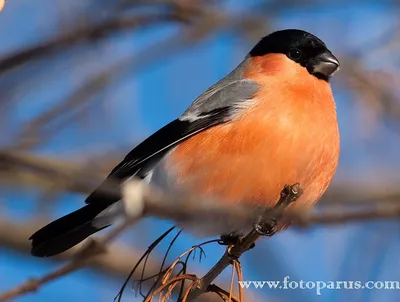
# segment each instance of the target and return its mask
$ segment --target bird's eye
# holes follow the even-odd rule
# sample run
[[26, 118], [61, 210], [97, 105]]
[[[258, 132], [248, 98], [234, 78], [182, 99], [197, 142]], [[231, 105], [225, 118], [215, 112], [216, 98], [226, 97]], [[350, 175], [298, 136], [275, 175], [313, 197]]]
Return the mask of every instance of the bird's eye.
[[288, 53], [288, 57], [291, 58], [291, 59], [296, 61], [300, 59], [302, 55], [302, 53], [299, 49], [295, 48], [291, 48], [293, 49], [290, 49]]

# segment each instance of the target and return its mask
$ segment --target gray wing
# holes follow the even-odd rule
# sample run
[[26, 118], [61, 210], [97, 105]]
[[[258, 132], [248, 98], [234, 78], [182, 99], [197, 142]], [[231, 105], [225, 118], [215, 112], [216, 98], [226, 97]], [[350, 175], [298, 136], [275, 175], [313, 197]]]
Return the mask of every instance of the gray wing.
[[237, 111], [242, 108], [247, 101], [252, 98], [260, 86], [252, 81], [241, 79], [241, 65], [226, 77], [211, 87], [196, 99], [181, 117], [168, 124], [156, 132], [134, 148], [110, 173], [102, 185], [89, 195], [85, 202], [89, 203], [100, 200], [104, 203], [111, 204], [119, 200], [119, 196], [105, 197], [102, 193], [102, 186], [111, 183], [106, 181], [111, 178], [113, 179], [113, 185], [132, 176], [136, 176], [144, 178], [154, 165], [171, 149], [197, 133], [216, 125], [230, 121]]
[[207, 112], [213, 112], [220, 108], [231, 107], [233, 112], [246, 106], [248, 102], [256, 92], [260, 86], [255, 82], [247, 79], [243, 79], [243, 71], [246, 66], [247, 62], [245, 59], [239, 66], [224, 78], [209, 88], [194, 101], [179, 119], [182, 120], [195, 120], [205, 116]]

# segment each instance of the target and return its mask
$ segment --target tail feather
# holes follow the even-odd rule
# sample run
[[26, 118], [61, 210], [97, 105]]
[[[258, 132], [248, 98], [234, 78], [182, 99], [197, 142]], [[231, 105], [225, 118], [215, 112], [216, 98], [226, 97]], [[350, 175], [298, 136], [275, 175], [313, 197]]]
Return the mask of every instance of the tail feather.
[[82, 241], [89, 236], [109, 226], [110, 225], [98, 226], [94, 226], [91, 221], [106, 208], [104, 204], [96, 203], [91, 203], [78, 210], [56, 220], [47, 225], [32, 235], [29, 239], [32, 240], [31, 245], [31, 254], [38, 257], [44, 257], [53, 256], [65, 251]]

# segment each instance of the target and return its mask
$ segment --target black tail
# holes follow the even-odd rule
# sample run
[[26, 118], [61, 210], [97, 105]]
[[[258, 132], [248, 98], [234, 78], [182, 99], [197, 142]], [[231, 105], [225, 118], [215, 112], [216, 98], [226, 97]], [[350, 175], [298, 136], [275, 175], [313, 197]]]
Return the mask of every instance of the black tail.
[[91, 203], [78, 210], [56, 220], [45, 226], [32, 235], [29, 239], [32, 240], [31, 245], [31, 254], [38, 257], [46, 257], [56, 255], [67, 250], [82, 241], [89, 236], [109, 226], [94, 227], [91, 222], [96, 216], [106, 208], [104, 204], [96, 203]]

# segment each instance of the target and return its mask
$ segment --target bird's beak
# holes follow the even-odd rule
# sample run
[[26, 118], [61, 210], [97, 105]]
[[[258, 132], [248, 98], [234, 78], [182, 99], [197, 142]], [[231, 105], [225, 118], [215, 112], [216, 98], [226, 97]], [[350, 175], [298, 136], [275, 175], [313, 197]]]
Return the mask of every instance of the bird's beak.
[[326, 51], [314, 57], [310, 65], [311, 69], [310, 72], [313, 74], [319, 74], [328, 77], [332, 76], [335, 72], [339, 70], [340, 64], [337, 58], [329, 51]]

